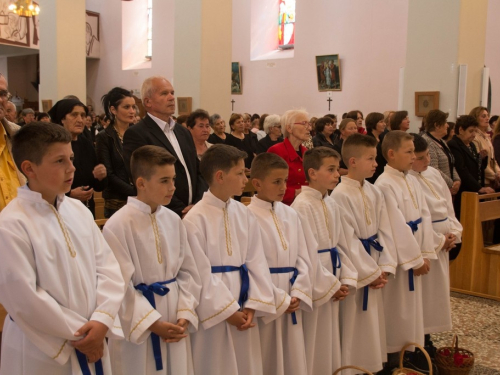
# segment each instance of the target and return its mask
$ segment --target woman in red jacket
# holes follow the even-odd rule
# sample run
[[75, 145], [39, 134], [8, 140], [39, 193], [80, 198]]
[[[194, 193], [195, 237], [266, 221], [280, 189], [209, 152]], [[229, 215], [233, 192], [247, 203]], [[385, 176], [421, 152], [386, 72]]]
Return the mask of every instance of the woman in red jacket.
[[303, 167], [303, 155], [307, 150], [301, 143], [309, 139], [311, 128], [311, 124], [309, 121], [309, 116], [307, 112], [303, 110], [291, 110], [284, 113], [281, 119], [282, 130], [284, 130], [284, 141], [269, 148], [267, 152], [275, 153], [284, 159], [287, 163], [289, 167], [289, 172], [287, 184], [287, 189], [283, 199], [283, 203], [290, 205], [301, 191], [301, 187], [308, 184], [306, 180], [305, 173]]

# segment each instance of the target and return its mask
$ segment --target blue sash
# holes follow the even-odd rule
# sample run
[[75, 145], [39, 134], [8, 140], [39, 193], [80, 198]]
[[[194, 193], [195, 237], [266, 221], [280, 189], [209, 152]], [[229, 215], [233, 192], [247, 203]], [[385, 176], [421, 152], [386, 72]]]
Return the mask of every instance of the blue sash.
[[[371, 247], [373, 247], [376, 251], [380, 252], [384, 249], [378, 241], [377, 242], [378, 236], [379, 235], [375, 234], [367, 239], [360, 239], [360, 240], [368, 254], [371, 255]], [[368, 285], [364, 287], [363, 306], [363, 311], [367, 311], [368, 299], [369, 290], [369, 286]]]
[[[156, 305], [154, 295], [155, 294], [162, 296], [164, 296], [168, 294], [170, 290], [165, 285], [169, 284], [177, 280], [174, 278], [167, 281], [159, 282], [154, 283], [149, 285], [142, 283], [135, 286], [135, 288], [143, 293], [144, 297], [148, 300], [152, 307], [156, 309]], [[150, 336], [152, 341], [153, 353], [155, 360], [156, 366], [156, 370], [159, 371], [163, 369], [161, 348], [160, 343], [160, 339], [158, 335], [152, 332], [151, 332]]]
[[[418, 224], [422, 223], [422, 218], [420, 218], [418, 219], [413, 221], [407, 222], [407, 224], [411, 229], [413, 234], [415, 234], [416, 231], [418, 231]], [[409, 289], [410, 291], [414, 291], [414, 273], [413, 269], [410, 269], [409, 272]]]
[[432, 221], [432, 223], [436, 223], [443, 222], [449, 219], [448, 218], [447, 216], [446, 218], [439, 220]]
[[248, 268], [244, 263], [241, 267], [233, 266], [211, 266], [211, 273], [222, 273], [238, 271], [240, 272], [241, 282], [240, 293], [238, 302], [242, 310], [244, 304], [248, 299], [249, 281]]
[[[79, 350], [75, 349], [75, 350], [80, 367], [83, 375], [91, 375], [91, 372], [89, 368], [89, 363], [88, 363], [86, 355], [79, 351]], [[96, 375], [104, 375], [103, 367], [101, 359], [99, 359], [95, 364], [95, 369]]]
[[[82, 372], [82, 375], [91, 375], [91, 373], [87, 359], [86, 355], [82, 353], [82, 352], [75, 348], [75, 352]], [[101, 358], [99, 360], [95, 362], [95, 369], [96, 375], [104, 375], [103, 367]], [[9, 315], [10, 320], [15, 323], [15, 322], [11, 316]]]
[[[290, 280], [291, 285], [293, 286], [294, 282], [295, 282], [298, 275], [298, 271], [297, 268], [293, 267], [277, 267], [275, 268], [271, 268], [269, 269], [271, 274], [277, 274], [288, 273], [293, 272], [293, 276]], [[291, 314], [292, 318], [292, 321], [294, 325], [298, 323], [297, 322], [295, 311]]]
[[318, 250], [318, 253], [322, 253], [329, 252], [331, 257], [332, 265], [333, 269], [333, 273], [336, 277], [336, 269], [340, 268], [341, 266], [341, 262], [338, 251], [336, 247], [332, 247], [334, 248], [328, 249]]

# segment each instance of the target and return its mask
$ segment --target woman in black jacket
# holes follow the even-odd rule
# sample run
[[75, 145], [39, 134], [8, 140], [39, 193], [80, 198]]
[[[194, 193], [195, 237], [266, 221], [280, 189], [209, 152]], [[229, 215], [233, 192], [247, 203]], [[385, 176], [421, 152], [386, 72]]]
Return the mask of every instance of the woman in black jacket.
[[460, 221], [461, 196], [462, 192], [476, 192], [480, 194], [494, 193], [493, 189], [488, 187], [484, 187], [484, 172], [487, 162], [486, 158], [482, 159], [473, 142], [477, 131], [478, 122], [473, 116], [463, 115], [458, 118], [455, 127], [455, 136], [447, 143], [455, 159], [455, 168], [461, 179], [461, 185], [454, 201], [454, 207], [456, 216]]
[[74, 155], [73, 163], [76, 168], [70, 192], [67, 195], [84, 203], [95, 217], [95, 203], [93, 197], [94, 191], [100, 192], [107, 186], [107, 171], [105, 166], [97, 161], [95, 150], [91, 141], [82, 135], [85, 126], [84, 122], [88, 113], [87, 107], [77, 99], [64, 99], [59, 101], [50, 109], [49, 114], [54, 123], [61, 125], [71, 133], [72, 139], [71, 145]]
[[314, 147], [325, 146], [333, 149], [334, 147], [335, 138], [334, 133], [336, 129], [336, 118], [335, 120], [329, 117], [324, 117], [317, 120], [315, 124], [315, 128], [316, 134], [312, 140]]
[[105, 199], [104, 216], [109, 218], [126, 203], [128, 196], [135, 195], [135, 189], [126, 169], [123, 154], [123, 135], [133, 121], [135, 116], [135, 100], [129, 91], [119, 87], [115, 87], [101, 98], [102, 102], [107, 117], [111, 120], [110, 125], [96, 136], [96, 149], [99, 162], [105, 165], [108, 173], [108, 184], [103, 193], [103, 198]]

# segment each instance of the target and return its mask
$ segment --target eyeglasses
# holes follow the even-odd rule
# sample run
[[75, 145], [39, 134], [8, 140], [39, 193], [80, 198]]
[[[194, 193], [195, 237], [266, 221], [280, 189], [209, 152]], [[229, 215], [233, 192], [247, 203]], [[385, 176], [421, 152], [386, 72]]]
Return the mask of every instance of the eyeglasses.
[[301, 121], [303, 122], [296, 122], [293, 124], [299, 124], [303, 126], [312, 126], [311, 122], [305, 121]]
[[0, 98], [4, 99], [9, 100], [12, 98], [12, 94], [6, 90], [0, 90]]

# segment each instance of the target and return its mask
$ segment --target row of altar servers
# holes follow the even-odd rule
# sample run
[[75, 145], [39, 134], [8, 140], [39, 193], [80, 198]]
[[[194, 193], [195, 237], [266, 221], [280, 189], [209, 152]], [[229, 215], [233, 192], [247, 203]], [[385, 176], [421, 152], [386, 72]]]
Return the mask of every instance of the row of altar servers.
[[[148, 205], [130, 196], [126, 206], [108, 221], [101, 235], [95, 224], [87, 231], [82, 223], [91, 218], [82, 205], [70, 206], [66, 225], [81, 226], [79, 240], [91, 238], [100, 246], [110, 246], [117, 259], [125, 282], [129, 284], [120, 309], [109, 332], [109, 344], [99, 365], [90, 364], [88, 373], [139, 374], [237, 374], [241, 375], [274, 374], [282, 375], [329, 374], [342, 365], [358, 365], [370, 371], [380, 371], [389, 353], [399, 351], [408, 341], [423, 344], [424, 334], [451, 329], [447, 253], [439, 248], [443, 241], [442, 233], [455, 233], [460, 240], [461, 226], [454, 216], [450, 198], [438, 172], [430, 167], [426, 173], [426, 184], [410, 179], [405, 182], [388, 166], [386, 176], [393, 192], [401, 189], [400, 194], [386, 195], [369, 183], [363, 184], [345, 177], [329, 198], [306, 185], [291, 207], [278, 202], [270, 203], [253, 196], [249, 207], [235, 201], [223, 202], [208, 191], [182, 221], [168, 209], [161, 207], [152, 215]], [[66, 340], [56, 339], [54, 334], [81, 323], [75, 313], [53, 306], [44, 310], [23, 311], [6, 320], [4, 331], [15, 337], [22, 330], [29, 340], [13, 344], [40, 353], [38, 360], [25, 365], [25, 373], [62, 374], [71, 366], [74, 374], [85, 374], [80, 357]], [[157, 319], [174, 323], [181, 319], [189, 321], [186, 337], [177, 342], [167, 343], [148, 329]], [[108, 295], [81, 296], [74, 292], [75, 305], [85, 305], [87, 299], [95, 298], [102, 305], [124, 294], [110, 283]], [[60, 229], [44, 226], [43, 212], [33, 210], [31, 225], [41, 233]], [[422, 258], [431, 259], [431, 272], [419, 278], [411, 270], [422, 262]], [[52, 323], [34, 330], [28, 320], [48, 315]], [[104, 309], [93, 312], [93, 319], [105, 322], [113, 317]], [[255, 311], [251, 328], [240, 330], [236, 318], [248, 319]], [[78, 266], [54, 263], [43, 267], [67, 267], [68, 274], [79, 273]], [[68, 280], [52, 280], [63, 288], [80, 289]], [[403, 218], [401, 207], [406, 211], [405, 216], [422, 218], [413, 226]], [[4, 342], [2, 357], [18, 355]], [[381, 289], [369, 287], [379, 285], [386, 275], [389, 282]], [[22, 278], [24, 265], [20, 264], [17, 274]], [[0, 373], [12, 374], [5, 366]], [[20, 189], [20, 197], [31, 192]], [[406, 188], [413, 192], [410, 200]], [[433, 180], [434, 189], [427, 183]], [[298, 310], [291, 312], [299, 302]]]

